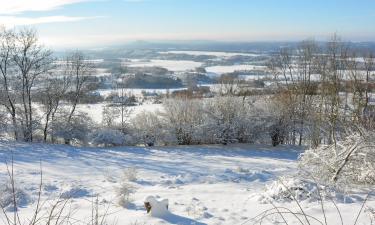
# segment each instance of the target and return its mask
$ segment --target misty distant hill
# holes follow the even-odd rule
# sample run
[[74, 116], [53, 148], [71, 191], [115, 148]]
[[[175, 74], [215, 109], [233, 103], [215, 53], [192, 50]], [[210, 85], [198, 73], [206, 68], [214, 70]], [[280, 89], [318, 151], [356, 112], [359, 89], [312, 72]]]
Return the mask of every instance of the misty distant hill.
[[[91, 49], [86, 49], [84, 52], [94, 58], [114, 59], [124, 57], [141, 57], [145, 56], [152, 57], [156, 56], [161, 51], [169, 51], [176, 50], [187, 51], [185, 50], [194, 51], [208, 51], [252, 53], [269, 53], [271, 54], [276, 52], [280, 49], [286, 47], [296, 47], [300, 42], [295, 41], [285, 42], [225, 42], [203, 41], [179, 41], [161, 42], [138, 41], [130, 43], [114, 45], [101, 48]], [[351, 48], [361, 51], [365, 49], [375, 51], [375, 42], [346, 42]], [[67, 50], [56, 52], [55, 55], [57, 56], [65, 54]], [[328, 42], [318, 41], [318, 45], [323, 46]]]

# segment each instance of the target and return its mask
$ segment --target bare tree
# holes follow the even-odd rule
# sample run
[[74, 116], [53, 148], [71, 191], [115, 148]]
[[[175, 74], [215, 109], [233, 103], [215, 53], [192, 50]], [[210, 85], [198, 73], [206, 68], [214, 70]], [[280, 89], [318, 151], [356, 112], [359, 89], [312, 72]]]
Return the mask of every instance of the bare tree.
[[1, 89], [0, 90], [1, 94], [0, 95], [0, 104], [4, 106], [11, 117], [13, 127], [14, 137], [18, 141], [18, 130], [17, 121], [16, 114], [17, 116], [16, 107], [16, 97], [14, 88], [14, 82], [15, 76], [12, 70], [13, 63], [12, 60], [12, 52], [14, 51], [15, 43], [14, 44], [15, 33], [11, 31], [4, 30], [1, 31], [0, 38], [0, 71], [2, 76], [0, 80]]
[[56, 112], [57, 112], [61, 104], [60, 104], [64, 97], [66, 97], [66, 92], [69, 86], [70, 82], [67, 76], [55, 77], [57, 78], [51, 77], [57, 74], [53, 74], [47, 78], [44, 84], [44, 88], [42, 89], [41, 98], [41, 102], [43, 106], [44, 114], [43, 140], [46, 142], [49, 133], [51, 133], [51, 139], [54, 143], [54, 132], [48, 132], [52, 122], [52, 130], [53, 128], [53, 123], [55, 119]]
[[119, 113], [121, 121], [121, 126], [120, 130], [125, 134], [127, 130], [127, 125], [129, 121], [130, 115], [132, 112], [131, 108], [128, 106], [133, 103], [131, 103], [132, 99], [135, 99], [133, 95], [132, 97], [131, 94], [126, 92], [126, 84], [124, 78], [122, 83], [117, 83], [118, 94], [119, 96], [117, 104], [118, 107], [120, 108]]
[[[65, 72], [67, 76], [69, 76], [70, 81], [73, 88], [68, 92], [72, 95], [70, 99], [71, 103], [71, 108], [67, 117], [66, 121], [66, 125], [69, 126], [71, 125], [72, 119], [75, 113], [77, 105], [85, 90], [85, 86], [87, 82], [89, 76], [93, 71], [93, 67], [90, 62], [82, 52], [76, 51], [69, 55], [66, 60], [65, 65]], [[70, 139], [66, 139], [64, 143], [68, 144], [70, 143]]]
[[340, 89], [342, 85], [342, 82], [345, 77], [344, 73], [346, 65], [348, 47], [340, 38], [337, 34], [334, 34], [330, 41], [327, 45], [327, 53], [328, 66], [326, 67], [326, 71], [322, 71], [327, 78], [324, 88], [323, 92], [325, 93], [325, 105], [324, 107], [328, 124], [329, 125], [328, 144], [336, 142], [337, 137], [336, 132], [340, 123], [340, 119], [345, 118], [341, 111], [343, 102], [340, 96]]
[[374, 69], [375, 65], [375, 54], [372, 52], [366, 52], [368, 53], [364, 53], [363, 57], [364, 67], [366, 73], [365, 84], [365, 96], [366, 100], [365, 104], [365, 108], [367, 108], [369, 100], [370, 84], [371, 73]]
[[302, 144], [304, 131], [306, 125], [308, 114], [312, 109], [313, 98], [315, 93], [315, 87], [312, 82], [313, 76], [315, 69], [316, 60], [318, 52], [318, 47], [314, 41], [308, 40], [301, 43], [297, 50], [299, 54], [297, 60], [297, 76], [296, 91], [298, 102], [298, 119], [300, 124], [299, 131], [300, 134], [298, 143], [301, 147]]
[[[275, 100], [283, 100], [276, 104], [283, 104], [280, 111], [279, 118], [276, 119], [277, 123], [273, 128], [272, 132], [274, 137], [279, 136], [284, 136], [281, 143], [283, 142], [287, 142], [291, 144], [296, 144], [297, 140], [298, 105], [299, 89], [298, 84], [299, 86], [298, 76], [299, 75], [298, 67], [296, 64], [295, 54], [293, 49], [289, 47], [284, 48], [280, 49], [279, 53], [274, 56], [270, 61], [268, 66], [273, 75], [276, 82], [278, 88], [277, 93]], [[279, 134], [277, 133], [283, 131], [284, 134]], [[285, 127], [288, 127], [288, 129], [284, 129]], [[281, 96], [283, 98], [277, 98]], [[284, 128], [280, 129], [282, 127]]]
[[[355, 93], [354, 97], [359, 100], [356, 109], [356, 118], [359, 118], [361, 105], [362, 85], [357, 61], [354, 54], [350, 55], [349, 47], [335, 34], [323, 49], [320, 49], [316, 43], [310, 40], [304, 41], [296, 48], [283, 48], [269, 61], [269, 68], [275, 78], [278, 88], [276, 96], [274, 99], [279, 101], [280, 117], [278, 121], [282, 121], [282, 127], [287, 127], [284, 142], [302, 145], [304, 142], [304, 136], [310, 135], [311, 144], [315, 146], [319, 145], [323, 136], [327, 137], [327, 143], [331, 143], [335, 141], [338, 133], [342, 128], [343, 124], [348, 116], [349, 112], [348, 106], [350, 105], [348, 101], [349, 92]], [[353, 82], [346, 81], [350, 76], [353, 80]], [[328, 135], [321, 135], [322, 131], [326, 131]], [[299, 140], [296, 139], [299, 132]], [[344, 91], [345, 97], [341, 96]]]
[[20, 89], [23, 108], [23, 122], [22, 120], [23, 136], [25, 141], [33, 141], [33, 128], [34, 122], [33, 117], [32, 96], [32, 92], [38, 77], [41, 75], [46, 74], [51, 68], [53, 61], [52, 52], [46, 49], [38, 43], [38, 39], [35, 31], [30, 29], [23, 29], [15, 34], [15, 47], [12, 53], [13, 60], [21, 81]]

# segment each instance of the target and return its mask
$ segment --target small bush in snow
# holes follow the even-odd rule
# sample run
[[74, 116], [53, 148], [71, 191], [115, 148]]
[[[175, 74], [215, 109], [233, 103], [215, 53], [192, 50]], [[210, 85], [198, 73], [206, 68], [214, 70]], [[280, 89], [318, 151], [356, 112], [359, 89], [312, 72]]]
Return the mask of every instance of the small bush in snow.
[[374, 221], [375, 223], [375, 209], [371, 207], [367, 207], [366, 211], [369, 215], [371, 220], [371, 225]]
[[128, 167], [130, 168], [125, 169], [123, 173], [123, 178], [127, 181], [133, 182], [137, 181], [137, 178], [138, 172], [137, 168], [133, 167]]
[[68, 123], [65, 118], [66, 118], [66, 113], [68, 112], [63, 112], [60, 116], [60, 113], [53, 125], [53, 136], [56, 138], [63, 138], [66, 144], [71, 144], [71, 142], [77, 142], [86, 143], [87, 139], [87, 135], [90, 131], [92, 128], [93, 123], [90, 117], [86, 114], [81, 113], [76, 115], [72, 117], [70, 122]]
[[123, 207], [128, 207], [132, 202], [132, 200], [131, 195], [135, 193], [135, 187], [132, 185], [126, 182], [122, 182], [120, 186], [116, 189], [116, 193], [118, 201], [118, 204]]
[[143, 144], [146, 146], [152, 146], [157, 145], [162, 143], [160, 142], [166, 141], [165, 134], [164, 135], [165, 132], [161, 120], [156, 113], [144, 112], [142, 112], [138, 114], [132, 119], [132, 130], [134, 131], [137, 141], [139, 144]]

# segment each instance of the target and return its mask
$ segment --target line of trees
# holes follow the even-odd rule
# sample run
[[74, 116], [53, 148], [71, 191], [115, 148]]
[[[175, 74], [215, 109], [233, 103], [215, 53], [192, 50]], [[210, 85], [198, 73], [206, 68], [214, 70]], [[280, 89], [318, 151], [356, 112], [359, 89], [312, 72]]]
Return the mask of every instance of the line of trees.
[[137, 143], [143, 143], [150, 146], [155, 144], [160, 145], [176, 144], [180, 145], [209, 144], [249, 143], [253, 143], [260, 139], [266, 139], [262, 134], [267, 134], [266, 128], [269, 124], [265, 113], [261, 107], [257, 107], [250, 101], [244, 100], [236, 96], [223, 96], [207, 99], [197, 99], [177, 98], [166, 99], [163, 104], [163, 111], [159, 112], [148, 112], [138, 114], [131, 122], [131, 128], [136, 136]]
[[58, 60], [53, 56], [53, 52], [41, 45], [34, 30], [25, 28], [20, 30], [0, 30], [0, 104], [4, 110], [2, 123], [7, 123], [10, 119], [10, 125], [6, 126], [13, 134], [15, 140], [22, 140], [28, 142], [32, 142], [37, 133], [43, 133], [39, 135], [44, 141], [51, 140], [53, 143], [57, 137], [62, 138], [68, 144], [77, 133], [72, 131], [80, 125], [80, 117], [76, 111], [76, 107], [85, 91], [87, 91], [88, 77], [93, 71], [90, 61], [86, 59], [84, 55], [78, 51], [70, 54], [63, 60]]
[[277, 81], [278, 89], [273, 101], [277, 108], [279, 124], [276, 126], [275, 137], [280, 143], [299, 144], [309, 144], [315, 147], [321, 144], [332, 144], [338, 139], [344, 138], [348, 127], [359, 125], [370, 129], [374, 128], [375, 109], [369, 103], [374, 87], [375, 57], [373, 53], [365, 50], [351, 49], [349, 43], [343, 42], [336, 34], [325, 46], [319, 46], [315, 41], [304, 41], [296, 48], [284, 48], [269, 61], [269, 68]]

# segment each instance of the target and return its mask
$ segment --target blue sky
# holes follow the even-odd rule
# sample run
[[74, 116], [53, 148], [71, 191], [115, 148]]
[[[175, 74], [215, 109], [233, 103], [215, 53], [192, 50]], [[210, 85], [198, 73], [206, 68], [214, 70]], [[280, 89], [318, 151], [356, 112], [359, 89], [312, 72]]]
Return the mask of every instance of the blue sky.
[[2, 7], [0, 11], [0, 22], [8, 27], [29, 25], [35, 27], [38, 31], [42, 40], [48, 45], [56, 47], [104, 46], [138, 40], [206, 40], [229, 41], [277, 41], [300, 40], [308, 38], [323, 39], [328, 39], [330, 35], [336, 32], [346, 40], [361, 41], [375, 41], [375, 0], [369, 0], [12, 0], [0, 0]]

